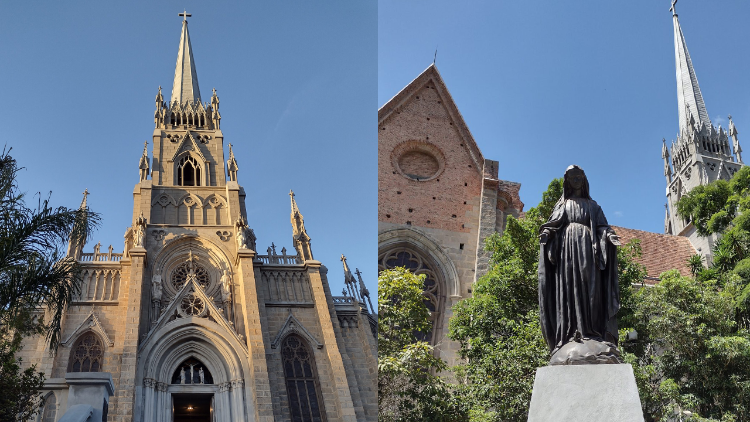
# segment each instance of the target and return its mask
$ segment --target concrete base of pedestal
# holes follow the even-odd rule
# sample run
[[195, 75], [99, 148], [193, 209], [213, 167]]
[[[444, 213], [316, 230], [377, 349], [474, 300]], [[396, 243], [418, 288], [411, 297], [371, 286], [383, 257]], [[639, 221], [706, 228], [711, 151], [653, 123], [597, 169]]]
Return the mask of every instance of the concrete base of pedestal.
[[567, 365], [542, 367], [537, 370], [532, 396], [528, 422], [542, 422], [595, 421], [602, 420], [610, 422], [643, 422], [644, 420], [633, 370], [630, 364], [600, 364], [596, 365]]

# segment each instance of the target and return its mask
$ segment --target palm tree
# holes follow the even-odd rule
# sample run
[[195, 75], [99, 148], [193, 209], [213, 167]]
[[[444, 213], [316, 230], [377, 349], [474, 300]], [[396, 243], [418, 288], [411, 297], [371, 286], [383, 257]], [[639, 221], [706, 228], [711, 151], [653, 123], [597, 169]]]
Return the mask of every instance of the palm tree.
[[54, 352], [59, 344], [62, 316], [73, 296], [79, 292], [81, 283], [80, 266], [73, 251], [80, 250], [88, 236], [99, 223], [101, 217], [87, 208], [85, 199], [78, 209], [51, 206], [48, 199], [39, 198], [36, 207], [26, 206], [24, 194], [19, 192], [16, 180], [19, 168], [9, 149], [4, 149], [0, 155], [0, 388], [3, 393], [0, 399], [0, 420], [12, 419], [25, 420], [23, 416], [33, 414], [38, 406], [38, 390], [43, 386], [44, 378], [43, 373], [35, 374], [33, 368], [20, 373], [20, 362], [15, 359], [15, 354], [19, 350], [23, 336], [33, 334], [46, 334], [50, 350]]

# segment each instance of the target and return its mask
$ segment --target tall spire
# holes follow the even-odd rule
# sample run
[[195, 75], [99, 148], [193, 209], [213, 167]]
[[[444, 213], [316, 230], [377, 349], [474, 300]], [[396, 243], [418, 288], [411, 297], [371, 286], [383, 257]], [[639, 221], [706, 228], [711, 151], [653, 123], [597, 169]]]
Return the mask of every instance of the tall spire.
[[183, 104], [186, 102], [200, 102], [200, 94], [195, 65], [188, 30], [188, 26], [187, 17], [192, 16], [185, 12], [178, 15], [183, 17], [181, 36], [178, 53], [174, 80], [171, 99], [170, 103], [176, 102]]
[[[67, 251], [66, 255], [75, 259], [75, 260], [79, 260], [81, 258], [82, 250], [87, 240], [85, 236], [82, 239], [74, 240], [76, 228], [74, 227], [70, 235], [69, 240]], [[83, 193], [83, 198], [79, 208], [79, 211], [86, 213], [87, 209], [87, 197], [89, 193], [87, 189]], [[76, 219], [78, 220], [78, 216]]]
[[700, 127], [702, 123], [708, 126], [711, 124], [707, 110], [699, 87], [698, 82], [679, 22], [675, 7], [676, 0], [673, 0], [671, 10], [673, 14], [676, 72], [678, 99], [679, 127], [682, 134], [687, 129], [692, 117], [695, 121], [696, 126]]
[[290, 189], [291, 207], [291, 222], [293, 230], [293, 243], [301, 259], [305, 261], [314, 259], [311, 250], [311, 240], [306, 231], [304, 224], [304, 218], [300, 212], [295, 200], [295, 194]]

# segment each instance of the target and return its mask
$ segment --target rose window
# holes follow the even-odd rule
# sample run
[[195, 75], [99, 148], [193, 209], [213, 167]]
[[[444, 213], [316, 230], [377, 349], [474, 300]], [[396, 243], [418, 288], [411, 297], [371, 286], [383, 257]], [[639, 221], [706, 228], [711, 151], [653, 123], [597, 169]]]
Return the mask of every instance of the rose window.
[[208, 288], [210, 283], [210, 279], [208, 271], [202, 266], [191, 261], [182, 264], [173, 271], [171, 281], [173, 286], [176, 290], [180, 290], [187, 281], [194, 280], [204, 289]]
[[206, 305], [200, 298], [193, 294], [189, 294], [183, 298], [180, 304], [180, 309], [182, 314], [186, 316], [202, 316], [206, 309]]

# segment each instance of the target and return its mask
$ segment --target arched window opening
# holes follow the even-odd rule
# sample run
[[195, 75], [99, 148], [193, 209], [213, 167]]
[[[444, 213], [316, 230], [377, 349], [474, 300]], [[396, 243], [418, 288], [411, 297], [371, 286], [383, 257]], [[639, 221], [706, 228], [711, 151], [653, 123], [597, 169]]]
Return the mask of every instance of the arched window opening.
[[198, 162], [191, 156], [185, 156], [180, 160], [177, 169], [178, 186], [200, 186], [201, 174]]
[[313, 355], [306, 342], [296, 335], [290, 335], [283, 341], [281, 351], [290, 410], [293, 422], [323, 422], [323, 418], [320, 408], [321, 398]]
[[91, 332], [87, 332], [80, 337], [74, 345], [71, 353], [68, 372], [100, 372], [102, 367], [103, 349], [102, 343], [98, 336]]
[[37, 420], [39, 422], [55, 422], [56, 418], [57, 405], [55, 393], [49, 392], [44, 402], [43, 407], [39, 413]]
[[180, 365], [178, 367], [173, 374], [171, 382], [173, 384], [213, 384], [213, 378], [207, 367], [202, 362], [192, 357], [186, 360]]
[[415, 333], [420, 339], [434, 345], [437, 340], [435, 336], [441, 316], [443, 303], [441, 287], [436, 274], [419, 254], [407, 248], [399, 248], [390, 251], [380, 256], [378, 266], [379, 271], [400, 267], [404, 267], [416, 275], [425, 274], [423, 296], [424, 294], [424, 303], [431, 314], [432, 328], [429, 332]]

